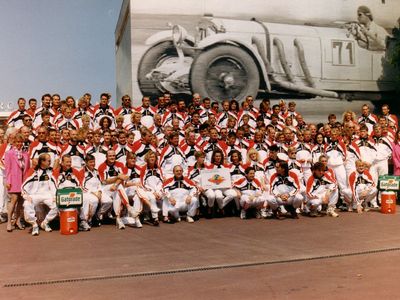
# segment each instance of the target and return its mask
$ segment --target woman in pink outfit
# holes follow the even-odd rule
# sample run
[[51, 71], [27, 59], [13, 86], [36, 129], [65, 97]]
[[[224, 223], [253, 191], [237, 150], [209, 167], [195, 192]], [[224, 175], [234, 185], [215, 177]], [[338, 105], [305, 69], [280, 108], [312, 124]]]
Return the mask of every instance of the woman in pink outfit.
[[396, 133], [395, 140], [393, 144], [392, 142], [392, 151], [393, 167], [393, 171], [395, 176], [400, 176], [400, 131], [399, 129]]
[[20, 221], [23, 202], [23, 198], [21, 196], [21, 186], [23, 182], [24, 177], [29, 169], [29, 158], [28, 153], [22, 151], [22, 147], [24, 139], [21, 134], [17, 134], [14, 140], [13, 145], [10, 150], [5, 153], [4, 161], [6, 178], [5, 177], [6, 182], [5, 183], [7, 190], [9, 194], [10, 200], [7, 211], [8, 215], [7, 231], [11, 232], [13, 228], [11, 221], [15, 210], [16, 212], [15, 226], [19, 229], [24, 229]]

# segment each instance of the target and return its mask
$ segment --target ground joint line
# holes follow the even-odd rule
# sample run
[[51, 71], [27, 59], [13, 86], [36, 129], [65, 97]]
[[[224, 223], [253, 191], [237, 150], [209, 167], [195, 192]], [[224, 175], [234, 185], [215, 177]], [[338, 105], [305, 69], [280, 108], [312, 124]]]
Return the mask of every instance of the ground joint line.
[[157, 276], [179, 274], [184, 273], [201, 272], [225, 269], [229, 269], [250, 267], [268, 265], [309, 261], [326, 259], [346, 257], [389, 252], [400, 251], [400, 247], [389, 248], [377, 249], [353, 252], [345, 253], [341, 253], [328, 255], [307, 257], [288, 259], [269, 261], [264, 261], [243, 263], [231, 264], [215, 265], [198, 267], [157, 271], [133, 273], [118, 274], [98, 276], [92, 276], [77, 278], [63, 279], [13, 283], [7, 283], [3, 285], [3, 288], [23, 287], [28, 286], [48, 285], [68, 283], [91, 281], [116, 279], [129, 278], [144, 277]]

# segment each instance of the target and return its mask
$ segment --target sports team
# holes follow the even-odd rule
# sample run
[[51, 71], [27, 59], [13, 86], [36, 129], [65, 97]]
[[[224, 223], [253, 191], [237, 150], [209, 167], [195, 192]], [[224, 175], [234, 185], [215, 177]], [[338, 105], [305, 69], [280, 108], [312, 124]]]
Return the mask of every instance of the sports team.
[[[87, 93], [77, 101], [69, 95], [64, 101], [58, 94], [42, 96], [40, 103], [35, 99], [18, 98], [18, 109], [9, 116], [0, 151], [2, 161], [0, 179], [0, 211], [7, 211], [7, 217], [0, 215], [10, 232], [30, 224], [32, 235], [38, 235], [40, 230], [50, 232], [59, 212], [56, 202], [56, 190], [73, 187], [83, 189], [83, 202], [79, 210], [79, 230], [87, 231], [102, 224], [115, 224], [119, 230], [128, 226], [142, 228], [142, 223], [158, 226], [160, 222], [169, 223], [180, 222], [182, 217], [191, 224], [200, 218], [235, 216], [242, 218], [298, 218], [299, 214], [314, 217], [325, 215], [337, 218], [339, 210], [361, 212], [379, 208], [378, 177], [388, 173], [389, 162], [393, 162], [395, 175], [400, 174], [400, 152], [397, 117], [390, 113], [388, 104], [383, 105], [379, 116], [374, 115], [367, 104], [362, 104], [360, 117], [351, 111], [345, 111], [341, 117], [330, 113], [325, 123], [315, 124], [307, 123], [296, 109], [296, 103], [282, 100], [271, 107], [270, 99], [262, 99], [257, 108], [251, 95], [241, 103], [231, 99], [216, 103], [195, 93], [189, 103], [181, 98], [174, 99], [167, 93], [153, 99], [144, 95], [140, 106], [134, 108], [129, 94], [121, 98], [121, 107], [114, 109], [110, 104], [111, 95], [102, 93], [97, 104], [92, 104], [91, 95]], [[222, 187], [205, 184], [206, 176], [223, 174], [230, 174], [230, 183]]]

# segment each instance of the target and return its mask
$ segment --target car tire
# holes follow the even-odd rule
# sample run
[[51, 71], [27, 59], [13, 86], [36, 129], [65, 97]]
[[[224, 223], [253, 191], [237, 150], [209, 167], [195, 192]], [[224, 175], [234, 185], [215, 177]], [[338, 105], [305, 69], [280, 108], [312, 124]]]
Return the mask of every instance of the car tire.
[[178, 57], [176, 49], [171, 41], [164, 41], [148, 49], [142, 57], [139, 63], [138, 68], [138, 81], [139, 87], [141, 91], [144, 96], [156, 97], [167, 91], [164, 90], [161, 85], [160, 86], [156, 80], [151, 80], [146, 78], [146, 75], [162, 63], [162, 61], [171, 57]]
[[243, 100], [249, 95], [256, 97], [259, 89], [260, 81], [260, 75], [256, 64], [251, 56], [244, 50], [236, 46], [230, 45], [219, 45], [201, 52], [194, 60], [190, 72], [190, 81], [192, 93], [198, 93], [203, 97], [208, 97], [215, 101], [222, 101], [226, 99], [235, 99], [239, 101]]

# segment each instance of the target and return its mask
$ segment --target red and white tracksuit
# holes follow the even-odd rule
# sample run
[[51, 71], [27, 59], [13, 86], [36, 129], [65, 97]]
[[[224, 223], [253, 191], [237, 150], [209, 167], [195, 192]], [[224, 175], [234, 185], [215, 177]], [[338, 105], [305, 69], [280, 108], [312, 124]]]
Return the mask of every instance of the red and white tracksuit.
[[233, 185], [236, 189], [240, 191], [241, 194], [240, 199], [240, 206], [243, 208], [250, 208], [254, 207], [257, 208], [261, 208], [268, 200], [272, 200], [272, 196], [267, 192], [262, 190], [263, 187], [258, 179], [250, 180], [245, 177], [236, 181]]
[[[315, 210], [320, 209], [322, 204], [328, 204], [331, 207], [335, 207], [338, 199], [338, 189], [335, 178], [331, 177], [329, 173], [325, 173], [321, 178], [319, 178], [313, 175], [308, 179], [306, 187], [306, 196], [305, 198], [306, 202], [306, 206], [305, 206], [307, 210]], [[323, 202], [327, 200], [327, 203]]]
[[[196, 214], [199, 203], [197, 195], [197, 190], [193, 182], [186, 177], [179, 179], [173, 177], [166, 180], [163, 185], [163, 188], [165, 195], [163, 202], [163, 207], [162, 212], [164, 217], [166, 217], [170, 214], [175, 218], [179, 218], [181, 212], [187, 212], [187, 216], [194, 217]], [[171, 199], [174, 199], [176, 201], [175, 205], [171, 204]], [[189, 196], [190, 200], [189, 205], [186, 201]]]
[[[289, 171], [288, 176], [281, 176], [276, 173], [271, 177], [270, 184], [270, 190], [273, 197], [268, 198], [268, 203], [271, 209], [276, 210], [280, 206], [290, 205], [296, 208], [300, 207], [304, 198], [303, 197], [300, 192], [300, 184], [299, 179], [296, 173]], [[288, 194], [289, 198], [285, 201], [284, 201], [279, 197], [284, 194]]]
[[57, 189], [56, 184], [56, 180], [50, 168], [44, 170], [40, 168], [36, 170], [32, 170], [27, 176], [22, 185], [21, 192], [22, 190], [22, 195], [25, 200], [23, 205], [24, 207], [24, 215], [25, 221], [33, 225], [37, 222], [35, 207], [42, 203], [46, 205], [50, 209], [45, 218], [44, 221], [48, 223], [54, 219], [58, 214], [58, 210], [56, 204], [55, 198]]
[[[364, 202], [367, 203], [372, 202], [370, 203], [376, 204], [376, 198], [378, 191], [373, 180], [372, 176], [368, 170], [366, 170], [362, 173], [355, 171], [349, 175], [349, 188], [345, 190], [345, 200], [354, 206], [360, 205]], [[366, 191], [365, 196], [361, 194]]]
[[328, 157], [328, 167], [334, 171], [335, 175], [339, 188], [339, 192], [342, 198], [343, 196], [343, 190], [347, 188], [347, 181], [346, 170], [344, 164], [346, 160], [347, 154], [347, 149], [345, 145], [342, 141], [330, 141], [325, 146], [325, 152]]

